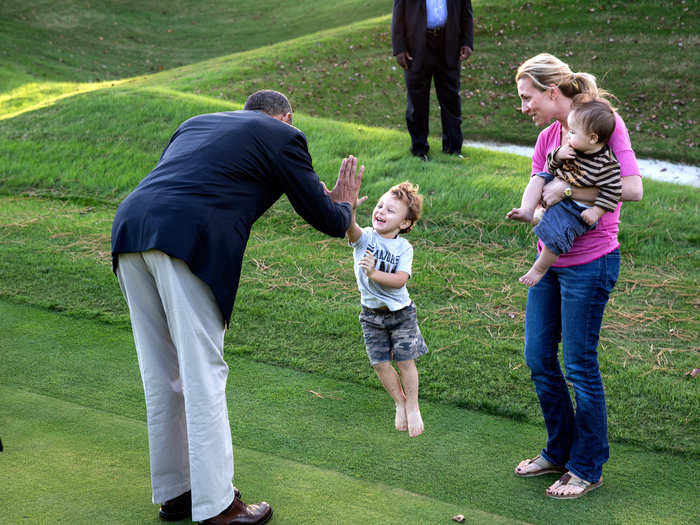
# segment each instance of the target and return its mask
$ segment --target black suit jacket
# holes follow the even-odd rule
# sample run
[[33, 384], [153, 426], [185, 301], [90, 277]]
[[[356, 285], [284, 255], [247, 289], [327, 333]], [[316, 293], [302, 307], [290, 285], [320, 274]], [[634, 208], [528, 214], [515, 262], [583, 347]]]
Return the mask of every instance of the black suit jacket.
[[113, 270], [117, 268], [119, 253], [131, 253], [157, 249], [186, 262], [193, 273], [210, 286], [227, 324], [230, 320], [240, 275], [243, 255], [252, 225], [284, 193], [298, 214], [315, 228], [331, 236], [344, 237], [351, 220], [351, 206], [347, 203], [334, 203], [326, 194], [313, 168], [304, 134], [296, 128], [257, 111], [235, 111], [196, 116], [183, 123], [171, 138], [156, 166], [118, 207], [112, 229]]
[[[392, 18], [392, 44], [394, 57], [401, 52], [408, 52], [413, 58], [408, 68], [412, 71], [418, 71], [422, 65], [426, 41], [427, 14], [425, 0], [394, 0]], [[447, 18], [444, 30], [445, 48], [445, 57], [448, 67], [453, 68], [459, 66], [459, 51], [461, 47], [467, 46], [473, 50], [473, 18], [471, 0], [447, 0]]]

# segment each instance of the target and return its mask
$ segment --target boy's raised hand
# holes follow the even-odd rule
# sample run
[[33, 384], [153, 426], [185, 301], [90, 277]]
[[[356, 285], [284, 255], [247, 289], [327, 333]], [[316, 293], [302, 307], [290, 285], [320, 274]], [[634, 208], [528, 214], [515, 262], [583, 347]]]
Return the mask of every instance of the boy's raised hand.
[[355, 204], [354, 209], [356, 209], [363, 203], [368, 199], [368, 196], [364, 196], [357, 199]]

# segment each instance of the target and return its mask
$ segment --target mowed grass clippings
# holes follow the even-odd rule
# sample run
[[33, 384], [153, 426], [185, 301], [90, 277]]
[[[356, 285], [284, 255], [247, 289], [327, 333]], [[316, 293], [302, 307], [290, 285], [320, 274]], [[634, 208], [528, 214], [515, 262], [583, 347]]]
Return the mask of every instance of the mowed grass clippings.
[[[534, 238], [525, 226], [468, 216], [472, 213], [438, 212], [440, 177], [454, 177], [452, 163], [447, 161], [428, 176], [418, 173], [410, 179], [426, 188], [426, 215], [409, 236], [415, 247], [414, 274], [409, 287], [419, 309], [419, 322], [432, 352], [420, 360], [421, 397], [537, 422], [541, 418], [522, 353], [525, 289], [516, 279], [532, 262]], [[240, 290], [226, 344], [226, 353], [379, 387], [375, 374], [368, 364], [357, 317], [359, 302], [352, 272], [351, 253], [344, 240], [326, 238], [305, 224], [283, 199], [254, 226], [245, 258]], [[633, 246], [625, 252], [621, 277], [610, 303], [601, 336], [600, 355], [610, 410], [610, 433], [613, 438], [663, 450], [698, 453], [696, 436], [690, 429], [697, 425], [697, 385], [684, 374], [695, 366], [697, 321], [693, 313], [697, 299], [690, 291], [698, 287], [692, 259], [678, 243], [680, 261], [673, 273]], [[68, 200], [4, 197], [0, 240], [7, 255], [0, 263], [1, 295], [59, 310], [81, 317], [95, 317], [128, 326], [126, 309], [110, 266], [109, 235], [114, 208], [109, 205], [83, 205]], [[657, 183], [659, 190], [640, 204], [625, 204], [629, 214], [649, 218], [646, 207], [656, 209], [676, 194], [677, 186]], [[499, 199], [503, 210], [517, 192], [492, 192], [489, 197], [494, 212], [482, 211], [484, 217], [497, 213]], [[374, 201], [390, 180], [375, 180], [368, 172], [366, 190]], [[463, 178], [455, 191], [470, 194], [471, 178]], [[661, 227], [653, 236], [645, 225], [648, 243], [667, 234]], [[368, 221], [370, 203], [358, 213], [361, 225]], [[687, 218], [689, 209], [680, 205], [677, 214]]]

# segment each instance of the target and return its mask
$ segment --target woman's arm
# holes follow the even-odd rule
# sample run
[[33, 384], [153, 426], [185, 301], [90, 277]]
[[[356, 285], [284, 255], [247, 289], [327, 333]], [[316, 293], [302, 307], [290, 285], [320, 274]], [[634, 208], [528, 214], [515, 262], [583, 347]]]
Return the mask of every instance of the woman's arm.
[[[629, 175], [621, 178], [622, 182], [622, 201], [640, 201], [643, 196], [643, 189], [642, 180], [640, 175]], [[554, 178], [551, 182], [544, 186], [542, 193], [542, 198], [547, 207], [551, 207], [565, 198], [564, 191], [570, 186], [561, 179]], [[571, 187], [572, 192], [571, 199], [587, 202], [595, 202], [599, 192], [598, 187]]]
[[641, 175], [632, 175], [628, 176], [622, 177], [622, 194], [621, 201], [630, 201], [634, 202], [641, 201], [643, 197], [643, 185]]

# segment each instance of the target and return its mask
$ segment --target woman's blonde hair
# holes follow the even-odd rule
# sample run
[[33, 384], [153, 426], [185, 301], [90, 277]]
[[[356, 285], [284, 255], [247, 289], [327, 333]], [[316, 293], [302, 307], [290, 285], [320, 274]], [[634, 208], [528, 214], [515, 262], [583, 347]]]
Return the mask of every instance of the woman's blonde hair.
[[536, 88], [543, 92], [555, 85], [565, 97], [572, 98], [579, 94], [586, 94], [596, 98], [610, 98], [610, 93], [598, 87], [594, 76], [588, 73], [580, 72], [574, 73], [567, 64], [551, 54], [542, 53], [525, 61], [518, 69], [515, 78], [516, 82], [524, 77], [528, 77]]

